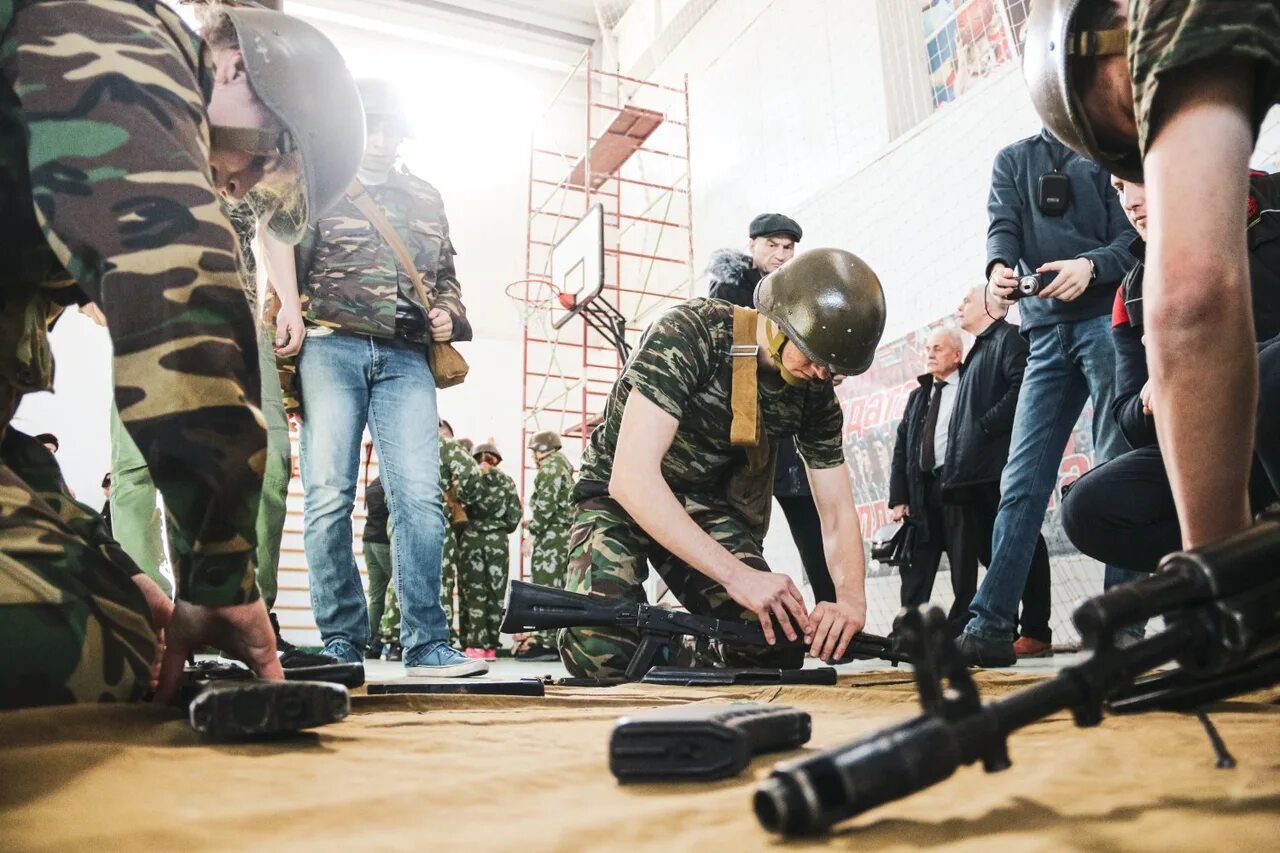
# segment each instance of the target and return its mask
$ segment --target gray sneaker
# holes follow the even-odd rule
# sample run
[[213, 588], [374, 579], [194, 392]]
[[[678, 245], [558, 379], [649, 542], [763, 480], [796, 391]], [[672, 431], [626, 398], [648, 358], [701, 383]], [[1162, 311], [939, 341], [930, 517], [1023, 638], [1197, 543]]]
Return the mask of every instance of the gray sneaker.
[[409, 677], [462, 677], [486, 674], [489, 669], [488, 663], [481, 659], [470, 659], [461, 652], [451, 647], [445, 642], [440, 642], [419, 659], [412, 663], [406, 663], [405, 670]]

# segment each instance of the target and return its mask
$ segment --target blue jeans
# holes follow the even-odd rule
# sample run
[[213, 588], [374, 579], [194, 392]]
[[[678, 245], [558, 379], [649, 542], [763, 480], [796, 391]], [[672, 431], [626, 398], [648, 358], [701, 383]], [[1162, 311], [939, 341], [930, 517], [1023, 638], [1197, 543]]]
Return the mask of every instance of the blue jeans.
[[391, 552], [393, 573], [402, 611], [402, 642], [406, 666], [412, 666], [450, 634], [439, 598], [444, 527], [439, 478], [439, 444], [435, 385], [422, 347], [393, 340], [335, 333], [308, 338], [297, 362], [304, 409], [300, 443], [300, 466], [304, 489], [304, 543], [309, 569], [312, 606], [326, 652], [348, 661], [360, 660], [370, 639], [365, 597], [353, 553], [352, 515], [364, 427], [370, 428], [394, 533]]
[[1111, 415], [1115, 378], [1115, 354], [1108, 315], [1092, 319], [1029, 330], [1030, 349], [1011, 436], [1010, 454], [1001, 478], [1001, 499], [994, 528], [992, 562], [972, 603], [966, 633], [990, 640], [1012, 641], [1016, 635], [1018, 608], [1049, 499], [1055, 486], [1064, 448], [1088, 398], [1094, 402], [1093, 441], [1098, 464], [1130, 449]]

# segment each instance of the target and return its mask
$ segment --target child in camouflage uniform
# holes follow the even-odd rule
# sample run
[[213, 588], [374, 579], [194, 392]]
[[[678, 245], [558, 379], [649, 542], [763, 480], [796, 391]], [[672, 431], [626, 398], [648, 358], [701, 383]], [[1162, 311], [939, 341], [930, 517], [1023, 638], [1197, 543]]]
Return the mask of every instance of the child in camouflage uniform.
[[[530, 516], [525, 525], [528, 535], [524, 543], [524, 556], [531, 557], [531, 579], [534, 584], [558, 588], [564, 587], [570, 529], [573, 519], [573, 468], [562, 452], [560, 436], [553, 431], [541, 431], [532, 436], [528, 447], [533, 454], [537, 470], [529, 505]], [[521, 644], [513, 656], [527, 660], [558, 659], [555, 631], [539, 631], [519, 639]]]
[[509, 538], [520, 524], [522, 512], [518, 491], [512, 478], [498, 467], [503, 458], [493, 442], [484, 442], [475, 447], [474, 457], [480, 468], [479, 486], [475, 502], [468, 505], [469, 520], [459, 537], [458, 552], [458, 582], [461, 643], [470, 656], [496, 659], [506, 589], [510, 570]]

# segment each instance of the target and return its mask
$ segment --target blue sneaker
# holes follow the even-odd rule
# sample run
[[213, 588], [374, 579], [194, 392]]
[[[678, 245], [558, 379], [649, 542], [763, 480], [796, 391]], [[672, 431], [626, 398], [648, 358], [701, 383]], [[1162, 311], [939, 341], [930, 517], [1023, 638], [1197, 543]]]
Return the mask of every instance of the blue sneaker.
[[346, 663], [361, 663], [363, 659], [363, 654], [347, 641], [340, 639], [329, 640], [322, 652], [337, 662]]
[[447, 642], [441, 641], [429, 647], [428, 651], [413, 663], [406, 663], [406, 675], [413, 677], [417, 676], [436, 677], [461, 677], [485, 674], [489, 669], [487, 661], [467, 658], [463, 653], [449, 646]]

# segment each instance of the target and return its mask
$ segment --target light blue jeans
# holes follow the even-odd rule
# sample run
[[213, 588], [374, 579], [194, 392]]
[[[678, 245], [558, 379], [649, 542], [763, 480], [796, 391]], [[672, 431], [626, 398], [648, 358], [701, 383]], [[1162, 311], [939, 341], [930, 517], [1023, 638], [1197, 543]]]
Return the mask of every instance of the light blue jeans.
[[309, 568], [312, 606], [326, 652], [345, 661], [360, 661], [370, 638], [366, 602], [354, 556], [352, 522], [362, 436], [366, 423], [371, 431], [394, 532], [391, 551], [394, 581], [402, 610], [401, 642], [406, 666], [413, 666], [450, 636], [439, 597], [444, 526], [439, 479], [439, 445], [435, 384], [422, 347], [394, 340], [336, 333], [308, 338], [297, 362], [304, 414], [300, 442], [300, 466], [304, 489], [304, 544]]
[[[1010, 454], [1001, 478], [1001, 499], [994, 528], [992, 562], [972, 602], [965, 632], [987, 640], [1010, 641], [1016, 638], [1018, 608], [1051, 494], [1055, 486], [1064, 449], [1087, 400], [1093, 399], [1093, 440], [1097, 465], [1130, 449], [1111, 414], [1115, 383], [1115, 354], [1109, 315], [1029, 330], [1030, 349], [1011, 436]], [[1129, 578], [1132, 574], [1107, 566], [1107, 586]]]

